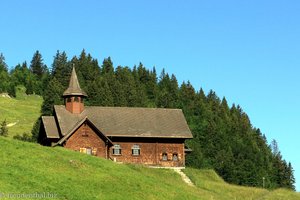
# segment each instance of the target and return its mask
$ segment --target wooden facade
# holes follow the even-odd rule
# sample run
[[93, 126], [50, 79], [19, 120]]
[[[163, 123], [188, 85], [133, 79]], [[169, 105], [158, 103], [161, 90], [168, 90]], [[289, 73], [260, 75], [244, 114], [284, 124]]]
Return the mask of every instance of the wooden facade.
[[64, 142], [63, 146], [69, 149], [70, 149], [97, 156], [105, 158], [108, 158], [108, 145], [106, 141], [105, 137], [104, 137], [96, 132], [89, 124], [85, 122]]
[[76, 151], [112, 160], [117, 162], [141, 164], [154, 166], [171, 167], [183, 167], [185, 163], [184, 140], [182, 139], [154, 138], [139, 138], [117, 137], [111, 137], [109, 142], [101, 133], [97, 133], [97, 130], [93, 128], [89, 122], [85, 122], [72, 134], [62, 143], [63, 147]]
[[127, 163], [132, 163], [155, 166], [170, 167], [185, 167], [185, 148], [184, 143], [186, 139], [193, 138], [181, 110], [177, 109], [166, 109], [106, 107], [85, 107], [83, 100], [87, 95], [81, 89], [78, 82], [76, 73], [73, 67], [69, 87], [63, 94], [65, 101], [65, 106], [54, 106], [54, 111], [53, 116], [42, 116], [43, 125], [41, 130], [44, 131], [45, 138], [43, 140], [42, 144], [55, 146], [60, 145], [66, 148], [83, 153], [108, 159], [118, 162]]
[[[169, 140], [160, 138], [137, 138], [133, 139], [123, 138], [119, 138], [113, 142], [115, 145], [119, 145], [121, 149], [120, 155], [116, 155], [113, 151], [114, 147], [110, 148], [110, 156], [115, 160], [120, 162], [129, 163], [135, 163], [149, 165], [168, 167], [180, 167], [184, 166], [185, 162], [184, 145], [184, 141]], [[133, 149], [136, 144], [139, 149], [139, 155], [133, 155]]]

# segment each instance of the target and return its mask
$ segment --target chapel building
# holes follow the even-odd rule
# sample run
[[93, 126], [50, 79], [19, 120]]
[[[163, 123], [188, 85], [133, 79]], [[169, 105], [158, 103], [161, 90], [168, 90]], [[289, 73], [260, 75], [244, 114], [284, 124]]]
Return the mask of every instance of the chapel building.
[[148, 108], [84, 106], [84, 99], [88, 96], [80, 87], [76, 73], [75, 68], [73, 68], [70, 79], [69, 86], [63, 94], [65, 105], [55, 105], [53, 116], [42, 116], [42, 123], [41, 130], [45, 136], [42, 143], [46, 145], [53, 146], [59, 145], [72, 150], [124, 163], [135, 163], [147, 165], [167, 167], [185, 167], [185, 157], [187, 150], [185, 147], [185, 140], [193, 137], [181, 109]]

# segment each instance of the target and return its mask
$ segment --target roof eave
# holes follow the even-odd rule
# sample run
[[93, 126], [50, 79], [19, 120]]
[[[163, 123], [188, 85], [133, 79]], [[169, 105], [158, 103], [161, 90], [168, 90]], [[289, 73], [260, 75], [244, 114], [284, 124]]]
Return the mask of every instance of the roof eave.
[[139, 135], [107, 135], [107, 137], [125, 137], [129, 138], [127, 137], [140, 138], [171, 138], [186, 139], [191, 139], [194, 137], [192, 136], [155, 136], [151, 135], [147, 136]]

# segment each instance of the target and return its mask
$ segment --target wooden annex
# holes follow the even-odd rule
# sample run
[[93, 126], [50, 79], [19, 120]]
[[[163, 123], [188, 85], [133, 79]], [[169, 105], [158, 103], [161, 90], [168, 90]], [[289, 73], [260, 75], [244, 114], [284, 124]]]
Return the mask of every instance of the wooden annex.
[[55, 105], [53, 116], [43, 116], [42, 121], [43, 125], [41, 130], [44, 134], [43, 144], [51, 146], [60, 145], [72, 150], [113, 160], [118, 162], [131, 163], [138, 163], [146, 165], [169, 167], [185, 167], [185, 140], [193, 138], [181, 109], [143, 108], [115, 107], [110, 107], [84, 106], [83, 99], [88, 96], [80, 87], [74, 67], [73, 68], [68, 89], [63, 94], [65, 101], [65, 105]]

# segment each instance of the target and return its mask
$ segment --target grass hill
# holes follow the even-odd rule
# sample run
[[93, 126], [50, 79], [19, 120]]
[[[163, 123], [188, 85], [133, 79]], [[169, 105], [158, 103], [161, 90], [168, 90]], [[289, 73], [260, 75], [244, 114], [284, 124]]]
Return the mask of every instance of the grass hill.
[[275, 199], [293, 200], [300, 199], [300, 194], [290, 191], [282, 189], [271, 191], [254, 188], [235, 186], [225, 183], [213, 170], [201, 170], [189, 168], [183, 170], [191, 179], [195, 183], [195, 187], [190, 186], [183, 182], [180, 176], [172, 170], [162, 169], [154, 169], [141, 166], [125, 164], [118, 164], [111, 161], [82, 154], [58, 147], [54, 148], [44, 147], [37, 144], [19, 141], [8, 138], [0, 137], [0, 145], [1, 149], [0, 156], [1, 160], [0, 175], [0, 190], [2, 195], [15, 194], [13, 195], [22, 194], [49, 193], [57, 195], [55, 199], [131, 199], [203, 199], [213, 199], [224, 200], [245, 199], [277, 200]]
[[[133, 165], [117, 164], [106, 160], [85, 155], [62, 148], [54, 148], [44, 147], [36, 144], [18, 141], [8, 138], [0, 137], [0, 145], [1, 149], [0, 154], [1, 163], [0, 172], [0, 198], [7, 197], [2, 195], [13, 194], [8, 199], [21, 199], [16, 195], [29, 194], [56, 194], [57, 199], [218, 199], [222, 200], [241, 199], [259, 199], [263, 200], [272, 199], [288, 199], [292, 200], [300, 199], [300, 194], [290, 191], [282, 189], [271, 191], [254, 188], [236, 186], [225, 183], [213, 170], [202, 170], [187, 168], [184, 171], [190, 178], [195, 183], [195, 187], [188, 186], [181, 178], [178, 174], [171, 170], [161, 169], [152, 169], [141, 166]], [[9, 125], [9, 136], [11, 137], [17, 134], [30, 133], [33, 124], [40, 114], [39, 112], [42, 101], [41, 97], [34, 95], [28, 96], [23, 93], [17, 93], [17, 98], [0, 97], [0, 121], [6, 120]]]
[[10, 96], [0, 95], [0, 122], [6, 119], [8, 126], [8, 133], [10, 138], [17, 134], [21, 135], [24, 133], [30, 134], [34, 123], [40, 115], [40, 110], [42, 102], [42, 97], [35, 95], [27, 95], [22, 92], [17, 93], [17, 98], [8, 98]]

